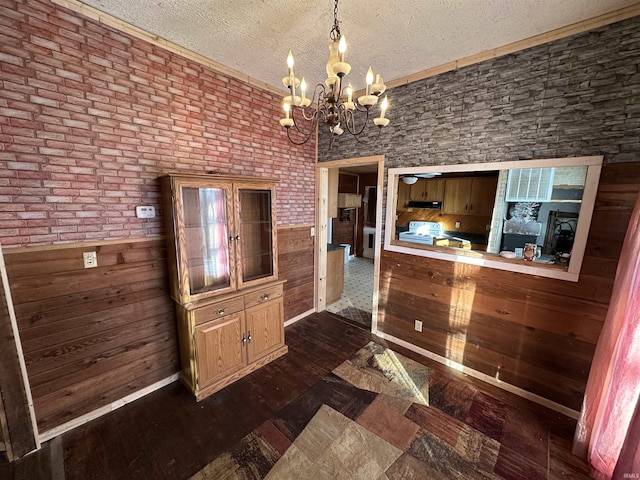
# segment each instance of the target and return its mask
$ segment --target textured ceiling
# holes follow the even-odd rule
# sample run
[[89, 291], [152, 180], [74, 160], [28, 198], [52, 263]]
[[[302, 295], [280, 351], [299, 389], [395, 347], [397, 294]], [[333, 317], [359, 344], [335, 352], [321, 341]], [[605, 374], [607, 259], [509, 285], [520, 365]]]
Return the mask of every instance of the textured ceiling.
[[[637, 0], [341, 0], [338, 14], [341, 30], [348, 43], [346, 59], [353, 67], [348, 79], [356, 89], [363, 88], [365, 73], [370, 66], [388, 82], [433, 67], [636, 4]], [[277, 88], [283, 88], [281, 80], [286, 73], [286, 59], [289, 49], [294, 53], [296, 77], [305, 77], [310, 85], [324, 81], [328, 52], [329, 32], [333, 24], [333, 0], [80, 0], [86, 4], [203, 56]]]

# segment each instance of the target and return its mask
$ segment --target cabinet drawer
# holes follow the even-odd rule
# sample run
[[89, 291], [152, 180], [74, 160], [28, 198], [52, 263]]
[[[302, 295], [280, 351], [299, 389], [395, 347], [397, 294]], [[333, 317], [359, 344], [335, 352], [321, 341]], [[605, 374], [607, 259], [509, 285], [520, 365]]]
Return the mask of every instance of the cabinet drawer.
[[228, 300], [204, 306], [203, 307], [194, 309], [194, 317], [196, 325], [234, 313], [244, 310], [244, 303], [242, 297], [238, 296], [239, 297]]
[[261, 290], [244, 295], [245, 308], [248, 308], [282, 296], [282, 285], [281, 284], [262, 289]]

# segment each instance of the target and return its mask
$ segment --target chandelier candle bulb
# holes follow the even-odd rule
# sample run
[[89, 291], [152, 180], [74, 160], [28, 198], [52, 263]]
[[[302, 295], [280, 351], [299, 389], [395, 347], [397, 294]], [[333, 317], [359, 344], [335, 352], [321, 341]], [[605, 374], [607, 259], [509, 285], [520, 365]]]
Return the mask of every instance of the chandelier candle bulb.
[[386, 90], [386, 86], [383, 81], [383, 80], [379, 74], [376, 74], [376, 79], [371, 88], [371, 93], [375, 95], [381, 95]]
[[370, 66], [365, 78], [366, 82], [366, 96], [369, 96], [371, 93], [371, 88], [373, 81], [373, 72]]
[[290, 112], [290, 105], [287, 103], [283, 103], [283, 107], [285, 114], [285, 118], [281, 119], [280, 120], [280, 125], [286, 128], [293, 126], [294, 122], [290, 117], [289, 110]]
[[385, 117], [386, 110], [388, 106], [388, 100], [386, 95], [381, 104], [381, 108], [380, 119], [384, 119]]
[[346, 50], [346, 40], [344, 36], [341, 36], [339, 43], [338, 49], [339, 53], [339, 61], [344, 63], [344, 59]]
[[295, 99], [295, 93], [296, 81], [293, 69], [294, 61], [291, 50], [287, 57], [287, 62], [289, 78], [289, 87], [291, 91], [292, 103]]
[[356, 106], [353, 102], [353, 89], [350, 83], [346, 88], [347, 100], [344, 104], [344, 109], [347, 111], [355, 110]]
[[293, 72], [294, 60], [292, 55], [292, 51], [290, 50], [287, 57], [287, 63], [289, 76], [291, 77], [293, 76]]

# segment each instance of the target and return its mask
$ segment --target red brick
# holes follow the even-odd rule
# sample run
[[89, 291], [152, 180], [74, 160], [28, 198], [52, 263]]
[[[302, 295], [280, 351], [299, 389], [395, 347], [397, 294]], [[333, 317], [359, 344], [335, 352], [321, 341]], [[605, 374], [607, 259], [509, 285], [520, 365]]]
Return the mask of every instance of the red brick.
[[45, 38], [37, 36], [38, 35], [31, 35], [31, 40], [34, 44], [54, 51], [58, 51], [60, 50], [60, 46], [56, 43]]
[[[278, 186], [279, 205], [287, 205], [286, 198], [307, 199], [307, 209], [288, 210], [278, 217], [288, 223], [313, 221], [313, 201], [307, 192], [313, 190], [314, 146], [273, 148], [280, 100], [275, 96], [215, 73], [189, 60], [62, 10], [54, 5], [32, 0], [34, 6], [23, 10], [28, 17], [27, 33], [39, 38], [31, 47], [34, 70], [5, 62], [0, 69], [0, 80], [12, 97], [6, 99], [29, 105], [24, 108], [7, 105], [1, 106], [21, 112], [12, 117], [0, 115], [0, 124], [23, 143], [11, 152], [0, 152], [0, 160], [6, 155], [7, 165], [0, 176], [8, 179], [43, 181], [43, 189], [34, 190], [36, 184], [18, 183], [24, 190], [12, 201], [25, 200], [6, 213], [14, 215], [19, 209], [56, 215], [51, 229], [60, 241], [112, 238], [163, 233], [161, 221], [140, 230], [139, 221], [133, 215], [133, 206], [142, 201], [158, 205], [160, 201], [156, 176], [164, 170], [202, 171], [213, 168], [225, 172], [258, 172], [273, 176], [286, 176], [291, 170], [309, 181], [303, 181], [304, 188], [293, 190], [289, 181]], [[78, 219], [64, 215], [84, 214], [88, 210], [97, 215], [83, 219], [91, 222], [85, 225], [60, 222]], [[251, 118], [235, 117], [233, 123], [227, 113], [232, 104], [241, 112], [253, 110]], [[20, 152], [35, 152], [34, 143], [45, 141], [44, 155], [15, 155]], [[0, 23], [20, 33], [17, 22], [0, 14]], [[22, 59], [22, 51], [4, 49], [3, 54]], [[34, 196], [52, 200], [60, 196], [58, 203], [36, 203]], [[10, 237], [12, 244], [25, 241], [25, 234]], [[45, 242], [48, 235], [32, 235], [34, 241]], [[84, 226], [86, 231], [69, 231], [74, 226]], [[20, 163], [30, 170], [13, 170]], [[55, 12], [48, 21], [44, 11]], [[31, 103], [23, 95], [33, 95]], [[65, 45], [56, 49], [53, 44]]]

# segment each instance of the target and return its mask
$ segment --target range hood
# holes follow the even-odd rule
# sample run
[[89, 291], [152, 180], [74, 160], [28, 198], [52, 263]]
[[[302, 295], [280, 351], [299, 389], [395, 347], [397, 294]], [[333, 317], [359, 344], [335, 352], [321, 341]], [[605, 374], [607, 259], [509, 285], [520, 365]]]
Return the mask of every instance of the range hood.
[[406, 204], [408, 208], [412, 208], [433, 209], [442, 209], [442, 202], [438, 201], [410, 201]]

